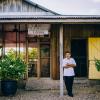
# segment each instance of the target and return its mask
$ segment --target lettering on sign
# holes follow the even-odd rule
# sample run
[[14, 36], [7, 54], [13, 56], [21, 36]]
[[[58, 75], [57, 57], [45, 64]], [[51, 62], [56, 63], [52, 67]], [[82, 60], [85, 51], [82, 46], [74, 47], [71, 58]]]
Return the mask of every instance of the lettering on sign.
[[44, 35], [48, 35], [49, 33], [50, 25], [48, 24], [29, 24], [28, 27], [28, 35], [35, 36]]

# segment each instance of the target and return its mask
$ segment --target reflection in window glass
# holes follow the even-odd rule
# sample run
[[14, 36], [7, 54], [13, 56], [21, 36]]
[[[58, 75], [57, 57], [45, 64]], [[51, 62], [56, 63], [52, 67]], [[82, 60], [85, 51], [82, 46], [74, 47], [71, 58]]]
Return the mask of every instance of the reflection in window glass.
[[28, 50], [29, 58], [34, 59], [38, 57], [38, 49], [34, 47], [35, 48], [29, 47]]
[[38, 55], [38, 48], [37, 43], [33, 43], [33, 41], [29, 41], [28, 52], [28, 59], [29, 57], [28, 61], [29, 59], [28, 72], [28, 76], [31, 77], [37, 77], [37, 69]]
[[[9, 54], [10, 53], [10, 54], [13, 54], [13, 57], [16, 57], [16, 54], [17, 54], [17, 56], [20, 56], [20, 58], [22, 58], [23, 60], [25, 60], [25, 33], [20, 33], [20, 43], [19, 43], [19, 40], [17, 41], [17, 47], [16, 47], [16, 32], [7, 32], [5, 33], [5, 54]], [[19, 38], [18, 36], [17, 38]], [[19, 45], [19, 44], [21, 44]], [[20, 47], [19, 47], [20, 46]]]
[[50, 77], [50, 59], [41, 59], [41, 77]]
[[16, 58], [16, 49], [17, 51], [16, 44], [16, 33], [14, 32], [6, 32], [5, 35], [5, 54], [12, 54], [14, 58], [15, 56]]
[[41, 58], [45, 57], [49, 57], [50, 53], [50, 49], [49, 45], [41, 45]]
[[50, 77], [50, 45], [48, 44], [41, 44], [40, 49], [41, 47], [40, 51], [41, 49], [41, 62], [40, 60], [41, 64], [41, 77]]

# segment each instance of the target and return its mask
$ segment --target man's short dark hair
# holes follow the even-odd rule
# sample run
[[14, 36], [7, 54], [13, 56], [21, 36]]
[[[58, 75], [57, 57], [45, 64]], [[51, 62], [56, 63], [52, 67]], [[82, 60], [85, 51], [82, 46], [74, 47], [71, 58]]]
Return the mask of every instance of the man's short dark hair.
[[72, 54], [71, 53], [70, 51], [66, 51], [65, 54], [68, 53]]

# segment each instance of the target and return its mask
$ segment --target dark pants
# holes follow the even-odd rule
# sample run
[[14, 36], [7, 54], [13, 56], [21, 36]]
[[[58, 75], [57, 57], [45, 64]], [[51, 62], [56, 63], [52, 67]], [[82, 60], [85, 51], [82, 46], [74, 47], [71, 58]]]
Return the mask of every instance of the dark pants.
[[72, 90], [73, 84], [74, 76], [64, 76], [64, 80], [65, 84], [68, 94], [72, 94]]

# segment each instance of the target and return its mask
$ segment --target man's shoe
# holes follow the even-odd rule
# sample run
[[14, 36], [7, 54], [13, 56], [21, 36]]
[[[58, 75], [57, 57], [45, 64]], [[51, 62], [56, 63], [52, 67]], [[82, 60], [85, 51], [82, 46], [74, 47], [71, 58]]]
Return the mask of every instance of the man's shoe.
[[70, 95], [68, 92], [68, 96], [73, 97], [73, 96], [72, 92]]

